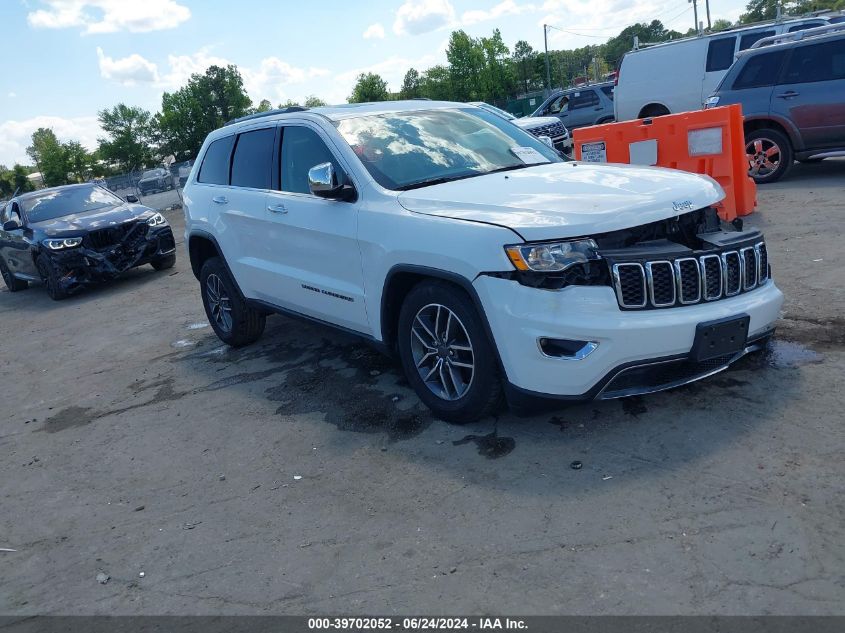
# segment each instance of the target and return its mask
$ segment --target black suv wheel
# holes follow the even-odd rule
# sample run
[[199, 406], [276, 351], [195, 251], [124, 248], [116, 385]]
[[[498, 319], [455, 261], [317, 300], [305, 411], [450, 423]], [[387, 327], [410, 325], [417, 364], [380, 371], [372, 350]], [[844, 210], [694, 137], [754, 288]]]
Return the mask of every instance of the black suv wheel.
[[477, 310], [466, 293], [451, 284], [434, 280], [420, 283], [411, 290], [401, 308], [398, 327], [398, 350], [406, 377], [422, 401], [441, 419], [456, 423], [471, 422], [491, 413], [501, 401], [501, 388], [493, 345], [486, 333]]
[[29, 283], [25, 280], [20, 280], [13, 276], [2, 258], [0, 258], [0, 276], [1, 274], [5, 284], [10, 292], [17, 292], [26, 289]]
[[793, 162], [793, 150], [789, 139], [778, 130], [767, 128], [753, 131], [746, 135], [746, 155], [749, 162], [749, 174], [757, 184], [764, 184], [774, 182], [783, 177], [790, 168]]
[[36, 265], [40, 276], [45, 285], [45, 288], [49, 297], [56, 301], [64, 299], [68, 296], [68, 292], [61, 286], [58, 272], [49, 256], [45, 253], [41, 253], [36, 260]]
[[217, 335], [222, 341], [233, 347], [239, 347], [250, 344], [260, 338], [265, 328], [266, 317], [264, 313], [249, 306], [242, 297], [221, 259], [217, 257], [211, 257], [203, 264], [200, 275], [201, 292], [203, 303], [209, 322]]

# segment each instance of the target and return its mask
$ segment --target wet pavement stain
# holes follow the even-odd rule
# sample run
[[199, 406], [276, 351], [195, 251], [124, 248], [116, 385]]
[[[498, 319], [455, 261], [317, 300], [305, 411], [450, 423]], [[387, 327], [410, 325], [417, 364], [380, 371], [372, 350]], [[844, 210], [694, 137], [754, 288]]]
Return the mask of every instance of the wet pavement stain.
[[793, 369], [808, 364], [818, 364], [824, 361], [823, 355], [797, 342], [786, 340], [775, 339], [769, 342], [763, 350], [746, 355], [730, 367], [729, 371], [756, 370], [769, 368], [780, 369]]
[[515, 442], [514, 438], [508, 437], [498, 437], [496, 430], [487, 435], [468, 435], [460, 440], [453, 441], [453, 446], [460, 446], [471, 442], [475, 443], [479, 454], [489, 459], [495, 459], [506, 456], [514, 450], [515, 446]]
[[622, 410], [628, 415], [636, 417], [649, 411], [645, 404], [644, 399], [639, 395], [621, 399]]
[[72, 406], [63, 409], [46, 419], [41, 430], [51, 433], [62, 431], [71, 428], [81, 427], [89, 424], [101, 416], [90, 407], [84, 407]]

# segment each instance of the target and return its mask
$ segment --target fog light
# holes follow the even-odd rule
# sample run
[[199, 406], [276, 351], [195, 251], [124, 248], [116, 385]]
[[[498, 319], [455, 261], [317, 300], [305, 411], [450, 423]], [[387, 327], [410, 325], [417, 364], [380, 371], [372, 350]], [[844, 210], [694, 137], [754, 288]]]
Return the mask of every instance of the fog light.
[[546, 338], [538, 338], [538, 345], [541, 351], [545, 356], [565, 360], [582, 360], [592, 353], [599, 345], [597, 342]]

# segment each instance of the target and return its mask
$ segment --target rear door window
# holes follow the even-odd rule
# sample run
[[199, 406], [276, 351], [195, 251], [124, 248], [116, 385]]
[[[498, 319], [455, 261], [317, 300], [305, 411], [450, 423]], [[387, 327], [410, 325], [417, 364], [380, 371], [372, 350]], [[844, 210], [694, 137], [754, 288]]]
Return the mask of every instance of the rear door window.
[[730, 67], [733, 62], [736, 42], [736, 37], [712, 39], [709, 44], [706, 63], [706, 72], [711, 72], [725, 70]]
[[760, 39], [776, 35], [775, 30], [768, 30], [764, 31], [758, 31], [742, 35], [740, 41], [739, 50], [745, 50], [749, 48]]
[[605, 86], [601, 88], [602, 92], [612, 101], [614, 98], [614, 86]]
[[213, 141], [209, 146], [205, 154], [198, 176], [198, 182], [210, 184], [227, 185], [229, 182], [229, 161], [235, 138], [234, 136], [229, 136]]
[[267, 128], [246, 132], [239, 135], [232, 160], [231, 179], [232, 186], [266, 189], [270, 188], [271, 181], [273, 145], [275, 137], [275, 128]]
[[782, 50], [774, 52], [759, 54], [750, 57], [738, 75], [732, 86], [734, 90], [771, 86], [777, 82], [786, 52]]
[[845, 79], [845, 38], [822, 43], [795, 47], [792, 52], [782, 84], [805, 83]]

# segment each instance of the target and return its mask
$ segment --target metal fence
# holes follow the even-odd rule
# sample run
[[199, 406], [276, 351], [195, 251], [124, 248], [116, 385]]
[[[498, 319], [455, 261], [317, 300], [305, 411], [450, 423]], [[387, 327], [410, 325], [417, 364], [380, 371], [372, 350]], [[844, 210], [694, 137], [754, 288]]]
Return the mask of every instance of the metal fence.
[[[164, 179], [155, 181], [151, 184], [142, 176], [152, 170], [134, 170], [130, 172], [96, 180], [98, 184], [104, 186], [123, 199], [130, 195], [136, 196], [141, 204], [160, 211], [181, 207], [182, 201], [182, 190], [194, 161], [190, 160], [170, 165], [167, 169], [168, 174]], [[144, 184], [140, 183], [145, 180]]]

